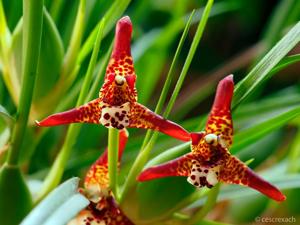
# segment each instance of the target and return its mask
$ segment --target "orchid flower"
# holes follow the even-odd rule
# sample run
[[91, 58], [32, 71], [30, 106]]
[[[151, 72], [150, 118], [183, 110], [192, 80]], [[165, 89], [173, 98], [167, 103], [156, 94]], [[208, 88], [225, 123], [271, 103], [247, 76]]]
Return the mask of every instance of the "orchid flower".
[[80, 107], [64, 112], [51, 115], [40, 122], [36, 121], [37, 125], [42, 126], [53, 126], [74, 123], [88, 123], [101, 124], [108, 128], [112, 127], [117, 129], [130, 128], [140, 128], [156, 130], [183, 141], [190, 141], [190, 134], [180, 126], [170, 121], [163, 118], [137, 102], [137, 93], [135, 85], [136, 79], [131, 52], [130, 45], [132, 29], [132, 24], [129, 17], [125, 16], [117, 22], [114, 47], [111, 58], [106, 70], [106, 74], [104, 83], [100, 91], [98, 98]]
[[151, 167], [143, 171], [138, 178], [139, 181], [145, 181], [168, 176], [187, 176], [187, 181], [198, 188], [205, 187], [211, 188], [219, 182], [234, 184], [244, 185], [254, 189], [271, 198], [277, 201], [284, 201], [285, 197], [277, 188], [257, 175], [253, 171], [237, 158], [229, 153], [229, 149], [232, 144], [233, 134], [233, 124], [231, 116], [231, 103], [234, 87], [233, 76], [231, 74], [219, 82], [213, 106], [207, 121], [205, 131], [197, 133], [191, 133], [191, 152], [176, 159], [157, 166]]
[[[107, 149], [91, 167], [87, 173], [85, 179], [84, 184], [84, 188], [79, 191], [86, 196], [90, 201], [89, 206], [83, 210], [72, 220], [67, 225], [92, 225], [96, 224], [101, 225], [114, 225], [118, 224], [123, 225], [134, 225], [123, 213], [119, 208], [115, 201], [112, 193], [109, 187], [108, 164], [108, 160]], [[118, 158], [119, 164], [128, 138], [128, 132], [124, 129], [120, 131], [119, 142], [119, 156]]]

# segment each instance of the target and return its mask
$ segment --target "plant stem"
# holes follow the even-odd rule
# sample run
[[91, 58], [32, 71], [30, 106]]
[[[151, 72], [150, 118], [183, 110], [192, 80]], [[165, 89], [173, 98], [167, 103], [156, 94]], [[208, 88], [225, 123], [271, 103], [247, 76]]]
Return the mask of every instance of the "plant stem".
[[117, 188], [118, 180], [117, 182], [118, 172], [118, 157], [119, 137], [119, 132], [117, 129], [113, 128], [109, 128], [108, 139], [108, 161], [109, 181], [109, 185], [114, 194], [115, 197], [118, 198]]
[[[66, 163], [69, 158], [72, 148], [80, 131], [81, 124], [71, 124], [68, 130], [63, 146], [55, 160], [55, 161], [51, 169], [44, 182], [41, 192], [40, 192], [37, 200], [38, 202], [48, 193], [54, 188], [58, 185], [62, 177]], [[91, 84], [93, 72], [95, 68], [96, 62], [100, 47], [101, 43], [104, 26], [105, 20], [103, 19], [99, 25], [97, 37], [89, 64], [88, 68], [82, 87], [77, 101], [76, 106], [79, 106], [83, 104], [88, 93], [90, 89], [89, 88]]]
[[[182, 70], [174, 90], [171, 98], [163, 115], [168, 116], [174, 104], [182, 85], [185, 78], [194, 55], [203, 33], [206, 24], [208, 19], [211, 8], [213, 4], [213, 0], [208, 0], [206, 5], [202, 16], [196, 31], [196, 33], [191, 45], [189, 52]], [[145, 147], [139, 154], [132, 167], [130, 171], [127, 179], [124, 185], [124, 188], [120, 201], [121, 205], [122, 203], [131, 189], [135, 187], [137, 183], [135, 178], [142, 169], [146, 163], [149, 157], [150, 152], [157, 138], [158, 134], [154, 132], [154, 135], [150, 139], [149, 143]]]
[[[168, 92], [169, 91], [172, 80], [172, 77], [174, 73], [175, 67], [177, 65], [179, 58], [180, 53], [182, 49], [184, 42], [188, 33], [195, 10], [193, 10], [186, 25], [182, 35], [175, 53], [175, 55], [172, 61], [170, 68], [168, 72], [167, 77], [165, 82], [161, 93], [157, 104], [155, 109], [155, 113], [160, 114], [162, 110], [164, 104], [166, 100]], [[148, 130], [144, 139], [141, 150], [142, 148], [143, 150], [149, 140], [153, 132], [150, 130]], [[163, 116], [167, 116], [169, 115], [165, 115]]]
[[193, 225], [200, 222], [198, 221], [200, 221], [208, 214], [215, 204], [219, 193], [220, 188], [220, 184], [219, 182], [216, 186], [211, 189], [209, 193], [206, 201], [204, 206], [187, 221], [186, 225]]
[[24, 19], [23, 28], [23, 47], [22, 64], [23, 66], [22, 71], [22, 75], [23, 79], [20, 98], [16, 121], [12, 137], [12, 143], [11, 148], [8, 155], [7, 163], [11, 165], [17, 165], [21, 148], [25, 134], [33, 93], [37, 72], [38, 63], [40, 51], [42, 31], [43, 13], [43, 1], [39, 0], [23, 0], [23, 21]]
[[194, 56], [197, 48], [202, 37], [205, 26], [206, 26], [209, 15], [214, 1], [212, 0], [208, 0], [208, 1], [205, 8], [197, 29], [196, 33], [194, 37], [189, 51], [182, 70], [171, 97], [168, 105], [164, 113], [164, 115], [169, 115], [174, 105], [176, 99], [182, 86], [183, 82], [185, 78], [191, 63]]

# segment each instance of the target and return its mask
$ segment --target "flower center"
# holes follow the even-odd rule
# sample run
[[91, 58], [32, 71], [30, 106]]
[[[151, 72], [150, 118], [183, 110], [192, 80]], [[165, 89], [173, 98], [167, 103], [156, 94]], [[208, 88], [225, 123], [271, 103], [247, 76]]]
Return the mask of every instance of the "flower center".
[[117, 75], [116, 74], [115, 79], [116, 84], [121, 86], [122, 85], [126, 82], [126, 80], [123, 76]]
[[205, 142], [208, 144], [215, 146], [218, 144], [218, 136], [214, 134], [207, 134], [204, 138]]

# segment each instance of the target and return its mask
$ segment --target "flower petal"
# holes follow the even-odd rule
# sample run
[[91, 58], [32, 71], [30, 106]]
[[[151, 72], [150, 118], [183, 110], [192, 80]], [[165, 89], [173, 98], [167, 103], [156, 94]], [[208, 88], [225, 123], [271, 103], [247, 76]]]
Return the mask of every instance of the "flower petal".
[[130, 54], [130, 46], [132, 30], [133, 30], [131, 21], [129, 17], [130, 16], [123, 16], [118, 22], [116, 28], [115, 41], [114, 48], [112, 53], [112, 57], [114, 58], [118, 58], [123, 54], [131, 55]]
[[220, 172], [220, 181], [222, 181], [226, 183], [237, 184], [248, 186], [277, 201], [284, 201], [286, 198], [277, 188], [257, 175], [249, 168], [242, 162], [240, 160], [233, 156], [228, 156], [228, 158], [223, 166], [223, 167]]
[[183, 128], [177, 124], [171, 121], [167, 120], [160, 116], [156, 114], [144, 106], [138, 103], [136, 103], [132, 108], [129, 117], [129, 126], [127, 127], [136, 128], [140, 128], [156, 130], [178, 139], [185, 142], [190, 141], [190, 134]]
[[87, 208], [78, 213], [76, 217], [69, 222], [68, 225], [84, 225], [115, 225], [119, 224], [128, 225], [134, 225], [119, 208], [111, 197], [108, 197], [102, 200], [105, 207], [99, 209], [98, 205], [96, 204], [91, 203]]
[[231, 115], [231, 102], [234, 88], [233, 75], [229, 75], [219, 82], [217, 89], [215, 98], [206, 126], [206, 134], [214, 134], [219, 136], [226, 144], [228, 148], [232, 145], [233, 125]]
[[106, 70], [106, 74], [104, 83], [100, 91], [99, 97], [104, 104], [108, 104], [110, 106], [119, 106], [123, 104], [128, 102], [132, 104], [136, 102], [137, 98], [136, 88], [135, 87], [136, 75], [134, 70], [133, 61], [131, 54], [130, 46], [132, 30], [132, 24], [129, 17], [125, 16], [118, 21], [116, 28], [114, 48], [112, 53], [111, 58]]
[[98, 124], [99, 122], [100, 117], [101, 113], [101, 109], [99, 105], [99, 99], [96, 99], [82, 106], [63, 112], [54, 114], [49, 116], [43, 120], [39, 122], [40, 121], [36, 121], [37, 126], [53, 126], [66, 124], [75, 123], [91, 123]]
[[160, 165], [155, 166], [148, 168], [141, 173], [137, 179], [139, 181], [145, 181], [164, 177], [173, 176], [189, 176], [191, 169], [192, 165], [193, 155], [189, 153], [178, 158]]

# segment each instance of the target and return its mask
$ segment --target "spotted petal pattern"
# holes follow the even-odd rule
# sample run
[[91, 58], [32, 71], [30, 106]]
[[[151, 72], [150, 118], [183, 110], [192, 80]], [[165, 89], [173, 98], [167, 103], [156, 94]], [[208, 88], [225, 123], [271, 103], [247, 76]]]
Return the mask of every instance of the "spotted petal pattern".
[[233, 76], [229, 75], [220, 82], [217, 88], [215, 99], [209, 116], [207, 122], [205, 130], [207, 134], [214, 134], [220, 137], [226, 144], [228, 148], [232, 145], [233, 129], [233, 125], [231, 115], [231, 105], [232, 95], [234, 87], [233, 80]]
[[106, 72], [104, 83], [100, 90], [98, 98], [85, 105], [65, 112], [54, 114], [39, 122], [35, 122], [40, 126], [53, 126], [74, 123], [90, 123], [101, 124], [109, 128], [122, 129], [128, 127], [157, 130], [180, 140], [185, 141], [189, 141], [190, 137], [188, 132], [180, 126], [168, 120], [166, 120], [145, 107], [137, 103], [137, 93], [135, 85], [136, 81], [136, 75], [134, 69], [130, 48], [131, 35], [132, 31], [132, 25], [129, 17], [125, 16], [118, 21], [116, 28], [115, 42], [114, 47]]
[[191, 133], [191, 153], [169, 162], [156, 166], [148, 168], [141, 173], [138, 178], [139, 181], [145, 181], [168, 176], [186, 176], [189, 183], [199, 188], [204, 187], [212, 188], [219, 181], [231, 184], [235, 184], [244, 185], [252, 188], [277, 201], [284, 201], [285, 197], [277, 188], [257, 175], [241, 161], [235, 157], [231, 155], [228, 149], [232, 143], [233, 128], [230, 109], [233, 92], [233, 78], [231, 74], [225, 78], [219, 83], [214, 103], [209, 117], [207, 122], [205, 131], [196, 133]]
[[[112, 194], [109, 188], [108, 163], [108, 154], [107, 149], [105, 151], [91, 167], [87, 173], [85, 179], [84, 184], [84, 188], [79, 191], [86, 196], [90, 201], [90, 203], [88, 207], [80, 212], [75, 218], [68, 223], [68, 225], [91, 225], [95, 224], [100, 225], [114, 225], [118, 224], [123, 225], [134, 225], [126, 216], [121, 210], [116, 203]], [[124, 129], [119, 132], [120, 133], [119, 140], [119, 165], [128, 137], [128, 132]]]

